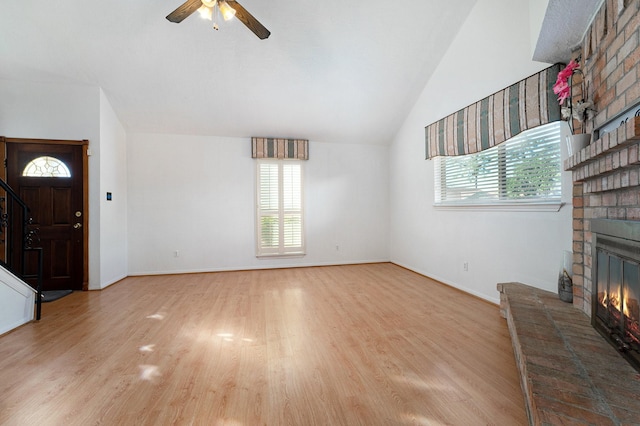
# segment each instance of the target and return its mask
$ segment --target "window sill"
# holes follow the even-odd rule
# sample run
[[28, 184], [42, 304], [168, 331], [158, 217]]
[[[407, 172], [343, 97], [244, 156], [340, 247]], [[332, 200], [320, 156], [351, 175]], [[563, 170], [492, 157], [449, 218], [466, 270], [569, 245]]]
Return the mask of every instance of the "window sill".
[[437, 210], [457, 210], [480, 211], [516, 211], [539, 212], [557, 212], [564, 206], [565, 202], [523, 202], [521, 203], [497, 203], [475, 204], [434, 204], [434, 208]]
[[292, 253], [280, 254], [276, 253], [270, 254], [261, 254], [255, 256], [260, 259], [263, 258], [298, 258], [306, 256], [306, 252], [299, 252], [297, 253]]

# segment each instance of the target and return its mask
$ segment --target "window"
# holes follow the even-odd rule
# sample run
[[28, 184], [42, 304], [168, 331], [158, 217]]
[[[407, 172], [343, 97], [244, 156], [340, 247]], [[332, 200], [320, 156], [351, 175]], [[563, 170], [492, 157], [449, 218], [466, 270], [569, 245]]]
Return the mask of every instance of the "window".
[[264, 256], [303, 255], [304, 251], [303, 218], [302, 165], [301, 161], [293, 160], [257, 160], [257, 167], [257, 256]]
[[560, 143], [562, 130], [560, 121], [528, 130], [495, 147], [475, 154], [453, 157], [437, 157], [435, 164], [435, 197], [436, 206], [456, 206], [553, 204], [559, 206], [561, 202], [561, 156]]
[[72, 176], [69, 169], [64, 162], [56, 158], [47, 156], [43, 156], [34, 159], [26, 165], [21, 176], [30, 177], [55, 177], [68, 178]]

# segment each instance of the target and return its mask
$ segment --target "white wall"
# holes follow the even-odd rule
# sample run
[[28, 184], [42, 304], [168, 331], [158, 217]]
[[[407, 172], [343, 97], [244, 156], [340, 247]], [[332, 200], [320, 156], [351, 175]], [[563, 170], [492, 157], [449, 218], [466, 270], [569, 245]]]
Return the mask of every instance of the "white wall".
[[89, 158], [89, 276], [89, 288], [100, 288], [100, 253], [99, 202], [97, 190], [100, 186], [99, 162], [100, 130], [100, 89], [96, 87], [74, 85], [16, 81], [0, 79], [0, 135], [7, 137], [78, 140], [88, 139], [94, 155]]
[[[557, 276], [564, 250], [571, 250], [571, 205], [565, 205], [558, 213], [540, 212], [512, 212], [444, 211], [434, 209], [433, 162], [425, 160], [424, 127], [439, 119], [545, 68], [546, 64], [532, 62], [527, 0], [479, 0], [394, 140], [390, 149], [391, 260], [399, 264], [486, 299], [497, 302], [496, 282], [516, 281], [553, 291], [557, 290]], [[566, 201], [571, 202], [569, 186], [566, 190]], [[468, 273], [463, 270], [463, 262], [468, 262]], [[565, 185], [570, 181], [566, 172], [563, 181]]]
[[[91, 193], [99, 199], [100, 211], [100, 288], [103, 288], [127, 276], [127, 202], [126, 133], [104, 93], [100, 89], [100, 188]], [[108, 201], [106, 195], [107, 191], [112, 194], [112, 200]]]
[[530, 54], [531, 58], [534, 56], [540, 32], [541, 31], [545, 15], [550, 0], [529, 0], [529, 22], [530, 50], [531, 48]]
[[388, 227], [389, 211], [388, 188], [388, 147], [310, 142], [310, 160], [304, 163], [305, 208], [307, 255], [299, 258], [275, 259], [256, 259], [255, 254], [255, 160], [250, 159], [250, 140], [246, 138], [145, 134], [130, 134], [128, 141], [128, 223], [129, 275], [331, 264], [388, 260]]
[[3, 268], [0, 268], [0, 335], [13, 329], [34, 319], [35, 297], [36, 291], [31, 287]]
[[[89, 139], [93, 155], [89, 158], [90, 196], [90, 288], [102, 288], [127, 274], [204, 271], [330, 264], [390, 260], [490, 300], [497, 301], [496, 282], [519, 281], [554, 291], [563, 250], [571, 249], [571, 205], [565, 206], [559, 213], [438, 211], [433, 208], [433, 162], [424, 160], [424, 126], [542, 69], [547, 65], [531, 62], [530, 0], [479, 0], [390, 147], [311, 142], [311, 158], [305, 165], [307, 256], [280, 260], [255, 258], [254, 191], [254, 162], [250, 157], [249, 139], [179, 135], [125, 134], [104, 93], [96, 87], [0, 80], [0, 136], [33, 138]], [[105, 199], [106, 191], [113, 192], [113, 202]], [[469, 272], [462, 271], [463, 262], [469, 262]]]
[[0, 79], [0, 135], [10, 137], [78, 140], [82, 139], [97, 140], [99, 136], [99, 89], [95, 87], [64, 84], [55, 84], [9, 80]]

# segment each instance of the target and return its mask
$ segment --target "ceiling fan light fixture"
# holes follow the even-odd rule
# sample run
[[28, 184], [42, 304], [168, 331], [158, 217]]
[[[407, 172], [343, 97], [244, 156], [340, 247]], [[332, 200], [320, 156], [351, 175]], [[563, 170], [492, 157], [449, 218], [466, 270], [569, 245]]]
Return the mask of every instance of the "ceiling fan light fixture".
[[203, 4], [198, 10], [199, 13], [202, 19], [213, 20], [213, 9]]
[[261, 40], [267, 39], [270, 35], [270, 31], [266, 28], [236, 0], [186, 0], [165, 18], [170, 22], [175, 23], [179, 23], [198, 10], [204, 18], [212, 20], [214, 28], [217, 29], [218, 17], [220, 14], [226, 21], [235, 17]]
[[227, 21], [231, 19], [236, 15], [236, 11], [224, 0], [220, 0], [219, 2], [218, 0], [218, 6], [224, 20]]

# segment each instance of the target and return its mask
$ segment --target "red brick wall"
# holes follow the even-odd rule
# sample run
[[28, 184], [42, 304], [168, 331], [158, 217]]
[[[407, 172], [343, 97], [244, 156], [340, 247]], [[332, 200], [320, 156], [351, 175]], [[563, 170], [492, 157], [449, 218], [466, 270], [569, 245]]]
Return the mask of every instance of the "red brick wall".
[[640, 85], [638, 79], [640, 56], [639, 31], [640, 17], [638, 10], [640, 5], [637, 0], [625, 1], [626, 6], [620, 12], [617, 0], [606, 0], [587, 32], [580, 52], [582, 56], [582, 66], [589, 88], [588, 96], [593, 99], [598, 113], [593, 121], [589, 123], [588, 132], [599, 127], [610, 120], [640, 99]]
[[[566, 161], [565, 168], [572, 170], [574, 183], [573, 196], [574, 305], [591, 315], [592, 279], [592, 256], [590, 219], [603, 218], [640, 221], [640, 117], [615, 130], [592, 142], [588, 147]], [[575, 57], [582, 55], [581, 63], [587, 90], [587, 97], [593, 100], [597, 112], [595, 118], [586, 123], [586, 132], [592, 132], [640, 101], [640, 0], [606, 0], [586, 33], [581, 47], [574, 53]], [[583, 97], [577, 92], [576, 97]]]

